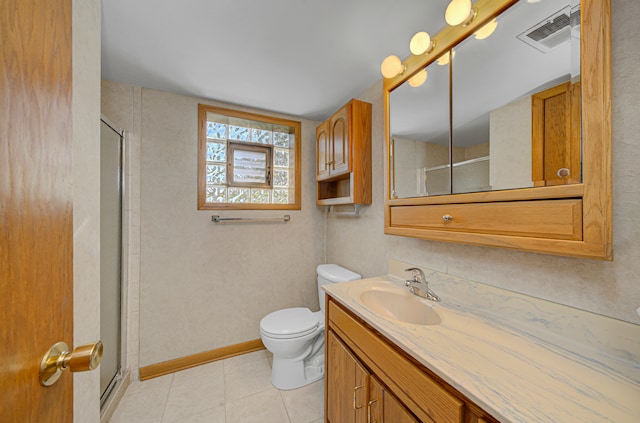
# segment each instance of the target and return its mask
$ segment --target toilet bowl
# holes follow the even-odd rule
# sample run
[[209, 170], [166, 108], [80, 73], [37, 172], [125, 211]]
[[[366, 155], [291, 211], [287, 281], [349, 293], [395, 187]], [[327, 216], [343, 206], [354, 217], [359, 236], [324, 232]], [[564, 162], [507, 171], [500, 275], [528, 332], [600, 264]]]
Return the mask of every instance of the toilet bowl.
[[320, 311], [314, 312], [305, 307], [288, 308], [275, 311], [263, 317], [260, 323], [260, 332], [262, 341], [265, 346], [273, 355], [271, 382], [277, 388], [283, 390], [297, 389], [320, 379], [324, 376], [324, 353], [325, 295], [320, 286], [329, 283], [343, 282], [360, 279], [360, 275], [343, 268], [334, 264], [325, 264], [317, 266], [317, 279]]

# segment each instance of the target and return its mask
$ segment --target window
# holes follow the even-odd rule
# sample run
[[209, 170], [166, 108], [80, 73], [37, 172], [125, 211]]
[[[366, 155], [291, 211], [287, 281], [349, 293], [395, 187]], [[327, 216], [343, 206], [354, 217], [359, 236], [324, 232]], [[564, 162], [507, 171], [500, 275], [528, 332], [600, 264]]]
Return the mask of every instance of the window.
[[300, 209], [301, 198], [300, 167], [301, 160], [300, 153], [301, 126], [299, 122], [199, 104], [199, 125], [198, 210], [215, 209]]
[[228, 185], [238, 187], [267, 188], [273, 188], [272, 181], [272, 146], [263, 146], [249, 145], [245, 143], [228, 142], [227, 148], [229, 152], [227, 166], [227, 177]]

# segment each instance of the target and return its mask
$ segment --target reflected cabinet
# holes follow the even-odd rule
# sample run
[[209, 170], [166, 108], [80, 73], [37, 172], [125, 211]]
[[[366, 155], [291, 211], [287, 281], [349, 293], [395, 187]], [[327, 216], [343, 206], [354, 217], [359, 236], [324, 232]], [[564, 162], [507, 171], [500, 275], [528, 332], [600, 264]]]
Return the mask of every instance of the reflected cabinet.
[[[602, 259], [612, 259], [610, 0], [563, 0], [540, 2], [508, 0], [479, 0], [473, 4], [477, 16], [466, 26], [448, 26], [433, 37], [435, 47], [427, 53], [406, 58], [403, 74], [384, 80], [386, 167], [385, 233], [434, 240], [497, 247], [549, 254]], [[419, 73], [425, 81], [421, 84], [410, 84], [410, 79]]]

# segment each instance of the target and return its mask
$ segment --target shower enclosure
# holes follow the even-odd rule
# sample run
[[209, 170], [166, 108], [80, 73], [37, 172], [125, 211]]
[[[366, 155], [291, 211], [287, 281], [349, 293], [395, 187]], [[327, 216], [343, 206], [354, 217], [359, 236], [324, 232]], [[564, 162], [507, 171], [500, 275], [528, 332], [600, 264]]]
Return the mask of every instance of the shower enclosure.
[[100, 366], [100, 403], [102, 407], [121, 377], [122, 297], [122, 221], [124, 173], [123, 168], [124, 132], [118, 129], [103, 117], [101, 121], [101, 162], [100, 207], [101, 211], [100, 226], [100, 298], [101, 338], [104, 344], [103, 357]]

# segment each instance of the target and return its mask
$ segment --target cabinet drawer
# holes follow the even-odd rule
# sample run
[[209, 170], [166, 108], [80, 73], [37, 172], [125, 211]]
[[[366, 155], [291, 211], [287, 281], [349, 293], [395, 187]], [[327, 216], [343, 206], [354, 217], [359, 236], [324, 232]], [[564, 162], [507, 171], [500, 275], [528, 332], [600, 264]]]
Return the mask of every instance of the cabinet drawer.
[[562, 200], [548, 200], [436, 205], [391, 206], [390, 223], [392, 227], [401, 227], [505, 235], [568, 240], [582, 240], [582, 199], [564, 199]]
[[458, 398], [449, 392], [396, 349], [382, 339], [352, 317], [333, 302], [329, 300], [329, 326], [342, 338], [345, 343], [366, 366], [386, 385], [401, 402], [423, 422], [462, 422], [464, 407], [464, 403]]

